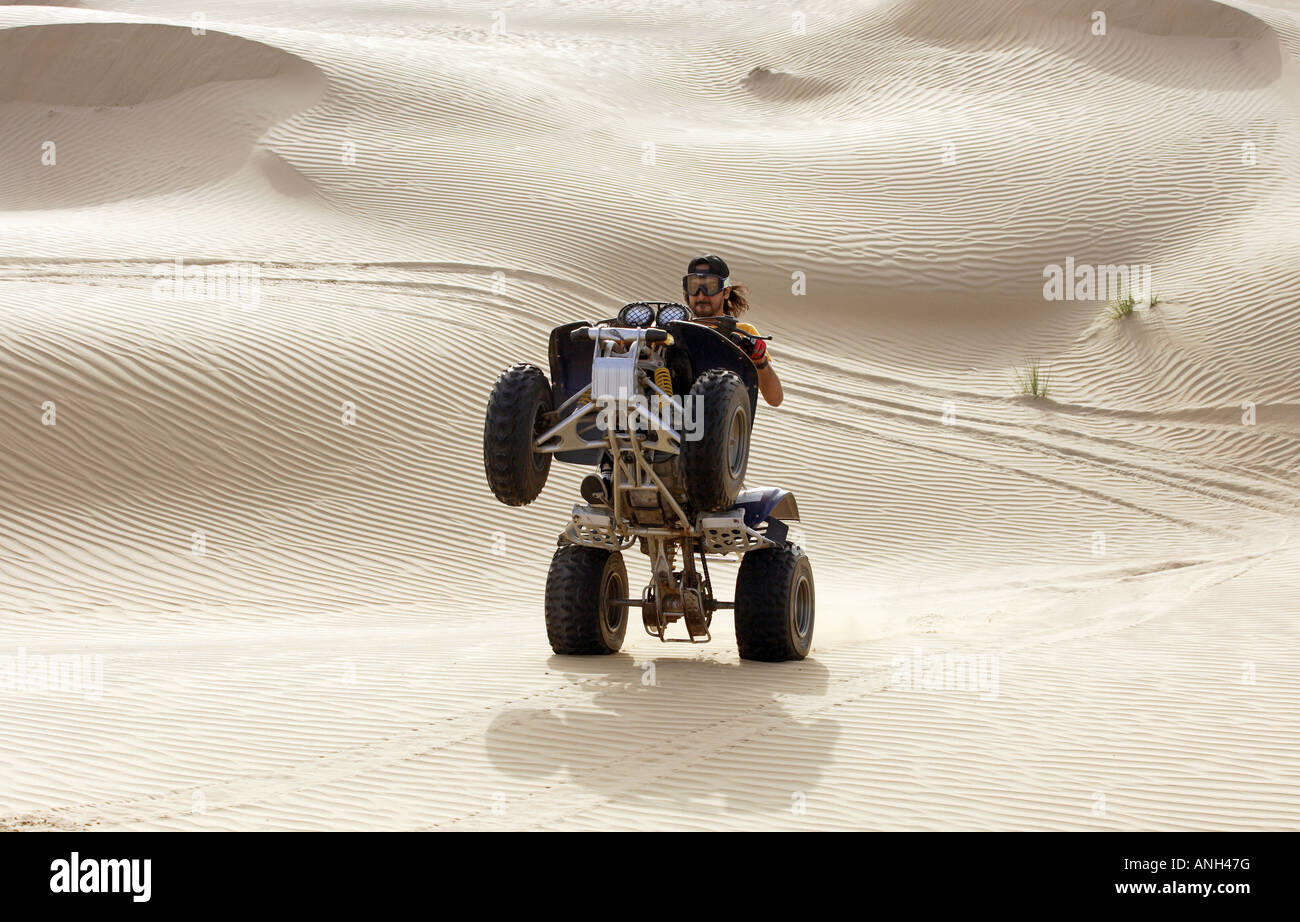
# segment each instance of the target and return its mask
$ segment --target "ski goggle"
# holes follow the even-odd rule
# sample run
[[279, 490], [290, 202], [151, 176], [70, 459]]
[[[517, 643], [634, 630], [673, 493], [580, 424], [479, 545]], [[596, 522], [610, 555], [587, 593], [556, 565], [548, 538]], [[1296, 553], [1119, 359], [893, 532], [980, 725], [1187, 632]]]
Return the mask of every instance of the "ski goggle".
[[688, 296], [702, 295], [711, 296], [718, 294], [730, 283], [730, 279], [711, 273], [696, 273], [683, 276], [683, 289]]

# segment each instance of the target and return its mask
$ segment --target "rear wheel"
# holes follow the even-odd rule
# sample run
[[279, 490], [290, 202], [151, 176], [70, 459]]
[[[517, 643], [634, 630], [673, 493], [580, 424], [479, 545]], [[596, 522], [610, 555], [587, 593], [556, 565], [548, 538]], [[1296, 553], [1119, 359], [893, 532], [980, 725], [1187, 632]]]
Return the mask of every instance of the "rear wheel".
[[506, 505], [521, 506], [533, 502], [546, 484], [552, 455], [534, 450], [534, 440], [544, 431], [546, 415], [554, 409], [551, 388], [543, 371], [535, 365], [519, 364], [508, 369], [498, 378], [489, 400], [484, 429], [484, 461], [487, 478], [494, 495]]
[[736, 579], [735, 628], [741, 658], [749, 660], [779, 661], [803, 659], [811, 649], [815, 609], [814, 583], [810, 561], [801, 549], [792, 546], [788, 548], [768, 548], [745, 553]]
[[563, 655], [613, 654], [621, 648], [627, 627], [627, 607], [611, 604], [616, 600], [628, 598], [628, 578], [620, 552], [569, 544], [557, 547], [548, 572], [545, 600], [545, 614], [548, 639], [555, 653]]
[[684, 440], [681, 453], [687, 497], [697, 512], [709, 513], [729, 509], [734, 505], [742, 484], [748, 461], [750, 434], [752, 424], [749, 394], [741, 378], [731, 371], [716, 369], [700, 374], [691, 389], [690, 398], [695, 402], [700, 438]]

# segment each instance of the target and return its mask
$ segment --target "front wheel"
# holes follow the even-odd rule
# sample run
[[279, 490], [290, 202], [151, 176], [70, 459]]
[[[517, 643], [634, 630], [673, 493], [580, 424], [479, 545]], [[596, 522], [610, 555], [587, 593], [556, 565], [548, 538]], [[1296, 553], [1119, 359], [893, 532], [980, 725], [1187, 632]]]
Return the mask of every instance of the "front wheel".
[[734, 505], [742, 485], [747, 466], [752, 425], [751, 408], [748, 391], [740, 377], [728, 370], [714, 369], [699, 375], [691, 390], [690, 399], [695, 402], [699, 431], [687, 434], [681, 452], [687, 497], [696, 511], [706, 513], [728, 510]]
[[736, 582], [735, 627], [741, 659], [775, 662], [804, 659], [811, 649], [814, 623], [815, 599], [811, 562], [800, 548], [792, 546], [787, 548], [765, 548], [744, 554]]
[[551, 388], [543, 371], [535, 365], [517, 364], [505, 371], [497, 380], [489, 400], [484, 427], [484, 462], [487, 479], [494, 495], [503, 503], [514, 506], [527, 505], [535, 500], [546, 483], [552, 454], [535, 451], [534, 440], [544, 431], [546, 416], [554, 409]]
[[545, 616], [548, 639], [554, 652], [561, 655], [594, 655], [615, 653], [621, 648], [627, 627], [627, 608], [614, 602], [628, 598], [628, 579], [621, 553], [566, 543], [555, 550], [548, 574], [545, 597]]

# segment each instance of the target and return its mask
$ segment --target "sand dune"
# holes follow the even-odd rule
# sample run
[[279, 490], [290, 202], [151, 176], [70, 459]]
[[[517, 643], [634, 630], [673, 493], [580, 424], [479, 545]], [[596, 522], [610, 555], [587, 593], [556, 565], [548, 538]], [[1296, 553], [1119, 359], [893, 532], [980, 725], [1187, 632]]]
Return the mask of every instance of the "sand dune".
[[[804, 31], [767, 4], [538, 3], [506, 8], [502, 34], [480, 4], [224, 2], [200, 22], [172, 2], [0, 7], [0, 679], [53, 654], [85, 657], [85, 688], [0, 687], [0, 828], [263, 829], [314, 828], [1297, 828], [1300, 567], [1300, 4], [1160, 0], [1111, 4], [1100, 36], [1088, 2], [801, 2]], [[540, 501], [519, 510], [497, 504], [482, 479], [481, 416], [495, 374], [516, 360], [544, 361], [548, 329], [640, 297], [672, 298], [686, 259], [703, 251], [720, 252], [752, 293], [788, 398], [759, 412], [749, 480], [796, 491], [820, 599], [814, 656], [777, 667], [739, 661], [729, 623], [703, 648], [630, 635], [624, 654], [595, 661], [551, 656], [540, 615], [546, 564], [583, 470], [558, 464]], [[1158, 305], [1121, 321], [1107, 315], [1105, 296], [1045, 300], [1044, 271], [1071, 264], [1150, 266]], [[982, 664], [982, 687], [933, 689], [911, 680], [951, 655]], [[187, 299], [168, 286], [178, 263], [207, 276], [230, 270], [231, 298]], [[1018, 395], [1014, 371], [1036, 358], [1051, 372], [1045, 399]]]
[[[7, 171], [0, 207], [16, 211], [82, 207], [137, 200], [203, 188], [240, 169], [254, 153], [260, 137], [275, 124], [318, 100], [326, 84], [319, 71], [303, 60], [274, 47], [219, 33], [197, 37], [186, 27], [149, 24], [101, 23], [65, 23], [0, 30], [0, 103], [6, 106], [6, 161], [17, 167]], [[44, 157], [22, 156], [19, 151], [39, 151], [47, 140], [54, 142], [53, 165]]]

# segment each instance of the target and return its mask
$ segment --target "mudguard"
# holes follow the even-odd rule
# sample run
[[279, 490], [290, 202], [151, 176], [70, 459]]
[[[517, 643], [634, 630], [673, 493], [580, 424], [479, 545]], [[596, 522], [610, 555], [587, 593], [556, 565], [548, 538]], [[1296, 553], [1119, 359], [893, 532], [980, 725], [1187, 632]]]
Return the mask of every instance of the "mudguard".
[[[673, 371], [675, 390], [680, 393], [689, 388], [697, 376], [708, 369], [721, 368], [735, 372], [745, 385], [750, 399], [751, 420], [755, 419], [758, 396], [757, 370], [747, 355], [728, 338], [708, 326], [687, 321], [678, 321], [667, 325], [674, 342], [668, 349], [667, 360]], [[577, 321], [556, 327], [550, 332], [549, 361], [554, 403], [557, 407], [590, 384], [595, 343], [584, 338], [574, 343], [569, 337], [573, 330], [593, 325], [589, 322]], [[555, 460], [586, 465], [599, 464], [602, 449], [582, 449], [555, 453]], [[585, 438], [600, 438], [593, 416], [591, 423], [578, 431]]]
[[745, 385], [749, 394], [751, 407], [751, 421], [755, 418], [758, 395], [757, 371], [753, 363], [738, 346], [720, 333], [705, 325], [688, 321], [676, 321], [667, 326], [674, 339], [673, 349], [681, 349], [688, 355], [692, 366], [691, 381], [705, 371], [716, 368], [730, 370], [737, 374]]
[[[592, 326], [592, 322], [578, 321], [556, 327], [551, 331], [549, 345], [550, 374], [555, 408], [561, 406], [564, 402], [590, 384], [595, 344], [592, 340], [571, 341], [570, 336], [572, 330]], [[553, 457], [560, 461], [585, 465], [599, 464], [602, 449], [581, 449], [555, 453]], [[594, 416], [584, 426], [580, 426], [578, 432], [584, 439], [595, 439], [601, 437]]]
[[595, 346], [594, 341], [586, 340], [576, 342], [570, 341], [570, 334], [573, 330], [591, 326], [591, 322], [577, 321], [558, 326], [551, 331], [549, 343], [549, 355], [550, 375], [556, 408], [591, 382], [591, 371]]
[[747, 526], [755, 528], [770, 516], [781, 521], [799, 521], [800, 517], [793, 493], [787, 490], [772, 487], [741, 490], [736, 505], [744, 509], [744, 521]]

